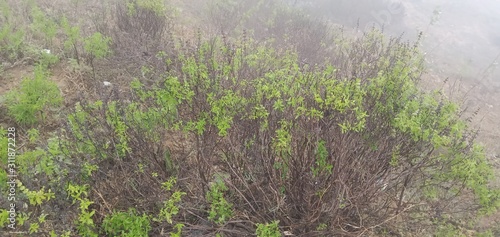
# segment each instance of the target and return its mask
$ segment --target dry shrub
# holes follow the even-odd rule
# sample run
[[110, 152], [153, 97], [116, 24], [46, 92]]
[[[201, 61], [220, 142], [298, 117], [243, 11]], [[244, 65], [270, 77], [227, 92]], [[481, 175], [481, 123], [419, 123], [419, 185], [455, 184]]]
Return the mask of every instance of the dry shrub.
[[291, 9], [282, 8], [278, 8], [274, 16], [274, 23], [269, 28], [269, 35], [261, 37], [272, 37], [274, 40], [277, 48], [291, 48], [298, 53], [299, 60], [304, 64], [317, 65], [323, 63], [325, 59], [329, 56], [327, 51], [325, 45], [333, 43], [334, 39], [333, 35], [335, 32], [331, 26], [326, 22], [311, 18], [303, 12]]
[[136, 3], [131, 6], [124, 3], [117, 3], [115, 11], [115, 17], [116, 27], [113, 33], [116, 46], [122, 48], [121, 52], [125, 53], [129, 56], [140, 56], [144, 53], [154, 54], [156, 52], [160, 50], [164, 43], [168, 43], [168, 39], [170, 35], [172, 24], [171, 20], [166, 16], [164, 12], [157, 12], [153, 9], [142, 7], [135, 2]]
[[[131, 67], [139, 69], [143, 66], [148, 66], [159, 67], [163, 66], [162, 58], [157, 58], [157, 53], [162, 52], [166, 55], [171, 55], [174, 44], [173, 35], [172, 31], [174, 26], [173, 10], [167, 7], [163, 1], [147, 0], [136, 0], [132, 1], [114, 1], [110, 3], [108, 7], [100, 9], [94, 16], [94, 23], [98, 31], [106, 35], [111, 36], [115, 62], [123, 65], [125, 69]], [[133, 76], [141, 76], [140, 70], [129, 71]]]
[[247, 34], [254, 39], [260, 42], [271, 42], [275, 48], [282, 50], [291, 50], [297, 52], [300, 60], [303, 64], [309, 64], [313, 65], [323, 63], [329, 52], [325, 46], [333, 43], [335, 32], [328, 22], [319, 20], [309, 15], [304, 11], [289, 6], [284, 4], [280, 1], [258, 1], [252, 5], [245, 1], [229, 0], [210, 1], [210, 23], [217, 29], [216, 32], [223, 35], [232, 36], [237, 36], [243, 34]]

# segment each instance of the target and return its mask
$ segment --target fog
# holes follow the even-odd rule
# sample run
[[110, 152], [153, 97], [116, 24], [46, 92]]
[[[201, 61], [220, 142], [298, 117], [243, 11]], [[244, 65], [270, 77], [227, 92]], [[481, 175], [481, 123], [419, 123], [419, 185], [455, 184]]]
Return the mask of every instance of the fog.
[[355, 28], [362, 32], [374, 27], [382, 29], [387, 35], [400, 36], [409, 40], [415, 40], [419, 32], [423, 32], [422, 48], [426, 55], [427, 66], [430, 72], [443, 76], [480, 84], [488, 90], [497, 90], [500, 86], [500, 74], [497, 68], [500, 52], [500, 0], [485, 0], [481, 1], [467, 0], [415, 0], [411, 1], [367, 0], [350, 1], [344, 0], [318, 0], [314, 1], [300, 0], [293, 0], [291, 3], [308, 10], [312, 14], [317, 15], [336, 23]]

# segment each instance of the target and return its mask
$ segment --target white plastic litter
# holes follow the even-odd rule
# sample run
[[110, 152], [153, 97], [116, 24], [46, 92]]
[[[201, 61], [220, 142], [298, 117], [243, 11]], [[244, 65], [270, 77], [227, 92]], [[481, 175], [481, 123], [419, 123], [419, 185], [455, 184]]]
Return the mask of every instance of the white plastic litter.
[[51, 54], [51, 51], [48, 49], [43, 49], [43, 52], [47, 54]]
[[109, 86], [112, 84], [110, 82], [106, 81], [103, 82], [104, 86]]

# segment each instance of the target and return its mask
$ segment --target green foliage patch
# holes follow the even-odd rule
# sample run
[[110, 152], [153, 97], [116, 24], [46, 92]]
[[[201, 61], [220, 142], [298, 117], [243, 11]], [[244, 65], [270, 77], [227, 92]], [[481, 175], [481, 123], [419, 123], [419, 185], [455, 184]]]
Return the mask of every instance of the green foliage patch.
[[116, 212], [105, 217], [102, 226], [107, 236], [135, 237], [145, 237], [149, 236], [148, 233], [151, 229], [149, 218], [145, 213], [141, 216], [137, 215], [135, 210], [132, 209], [127, 212]]
[[228, 202], [224, 196], [224, 192], [228, 190], [226, 186], [222, 180], [218, 180], [210, 186], [210, 190], [207, 192], [206, 197], [207, 202], [210, 204], [210, 208], [209, 215], [208, 219], [215, 222], [217, 224], [222, 225], [232, 217], [233, 213], [232, 204]]
[[33, 125], [45, 120], [47, 111], [52, 108], [56, 108], [62, 104], [63, 98], [61, 97], [59, 89], [55, 83], [49, 80], [49, 73], [45, 67], [40, 65], [35, 67], [34, 75], [33, 78], [26, 78], [22, 80], [19, 88], [9, 92], [6, 96], [6, 103], [8, 107], [9, 114], [21, 125]]
[[275, 222], [264, 224], [262, 224], [258, 223], [257, 226], [256, 231], [256, 235], [259, 237], [280, 237], [282, 236], [278, 226], [279, 222], [280, 221], [273, 221]]

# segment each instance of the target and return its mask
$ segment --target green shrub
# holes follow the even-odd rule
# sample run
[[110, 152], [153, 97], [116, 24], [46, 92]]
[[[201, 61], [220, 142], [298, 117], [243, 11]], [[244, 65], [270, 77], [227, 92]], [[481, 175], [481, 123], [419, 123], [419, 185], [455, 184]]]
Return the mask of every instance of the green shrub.
[[139, 216], [137, 215], [135, 210], [131, 209], [127, 212], [116, 212], [104, 218], [102, 226], [107, 236], [118, 237], [118, 236], [125, 237], [145, 237], [149, 236], [148, 233], [151, 229], [149, 218], [146, 214]]
[[71, 26], [66, 17], [63, 17], [61, 21], [61, 25], [66, 38], [64, 42], [64, 46], [65, 52], [76, 59], [78, 65], [79, 63], [80, 65], [79, 45], [81, 44], [80, 33], [80, 28], [76, 26]]
[[29, 142], [32, 144], [34, 144], [39, 138], [40, 134], [38, 129], [32, 128], [27, 131], [28, 137]]
[[325, 141], [319, 141], [317, 146], [316, 155], [316, 159], [315, 166], [311, 167], [313, 174], [313, 176], [317, 176], [322, 172], [326, 172], [331, 173], [333, 168], [333, 166], [332, 165], [327, 163], [328, 155], [329, 155], [327, 150], [325, 146]]
[[175, 232], [170, 232], [170, 236], [173, 237], [181, 237], [182, 231], [183, 226], [184, 228], [184, 224], [177, 223], [174, 227]]
[[79, 234], [84, 237], [96, 237], [98, 236], [95, 230], [96, 227], [92, 218], [96, 211], [94, 210], [89, 211], [89, 206], [94, 203], [87, 198], [89, 185], [80, 185], [69, 183], [66, 189], [68, 194], [73, 200], [73, 204], [78, 201], [79, 202], [79, 207], [80, 213], [77, 220], [75, 222]]
[[53, 40], [57, 33], [59, 27], [57, 23], [44, 13], [39, 7], [34, 4], [31, 10], [31, 17], [33, 18], [33, 22], [31, 26], [33, 34], [34, 33], [45, 41], [43, 47], [53, 47]]
[[8, 92], [6, 99], [9, 115], [13, 117], [17, 123], [24, 125], [33, 125], [45, 119], [48, 109], [57, 107], [62, 104], [63, 99], [57, 86], [55, 83], [49, 80], [47, 69], [40, 65], [35, 67], [34, 78], [27, 78], [23, 79], [19, 88], [15, 90]]
[[279, 222], [280, 221], [274, 221], [271, 223], [262, 224], [258, 223], [257, 225], [256, 234], [258, 237], [280, 237], [282, 236], [278, 226]]
[[[172, 193], [172, 194], [164, 203], [164, 205], [160, 211], [158, 218], [153, 219], [156, 221], [167, 221], [167, 223], [172, 224], [173, 224], [173, 217], [178, 214], [179, 210], [180, 210], [178, 204], [181, 200], [182, 196], [186, 195], [186, 193], [180, 191], [176, 191]], [[165, 191], [170, 191], [173, 186], [177, 182], [176, 178], [172, 177], [167, 181], [163, 183], [162, 182], [162, 186]]]
[[[395, 213], [422, 209], [411, 209], [411, 203], [436, 202], [444, 209], [452, 207], [441, 201], [457, 198], [463, 189], [476, 193], [475, 207], [486, 212], [495, 210], [499, 205], [499, 191], [487, 187], [491, 177], [491, 168], [484, 157], [484, 153], [474, 142], [474, 137], [462, 120], [457, 106], [438, 93], [421, 91], [417, 83], [423, 70], [421, 55], [415, 46], [395, 40], [387, 41], [380, 32], [373, 31], [354, 41], [339, 40], [331, 61], [314, 67], [300, 62], [296, 53], [256, 45], [244, 40], [232, 44], [220, 39], [198, 42], [194, 51], [182, 52], [170, 62], [172, 70], [165, 77], [174, 79], [190, 96], [189, 100], [177, 101], [178, 119], [182, 129], [195, 137], [199, 151], [193, 164], [199, 176], [200, 186], [204, 186], [209, 179], [205, 176], [208, 171], [217, 172], [211, 166], [218, 162], [231, 174], [227, 179], [229, 188], [220, 180], [211, 184], [205, 195], [210, 206], [208, 219], [220, 225], [232, 218], [233, 208], [250, 216], [258, 209], [267, 211], [281, 217], [296, 216], [298, 225], [293, 232], [315, 228], [322, 223], [329, 227], [324, 234], [328, 235], [341, 224], [334, 221], [312, 223], [307, 220], [344, 220], [336, 218], [361, 209], [366, 215], [362, 223], [346, 216], [346, 224], [360, 226], [375, 225], [383, 220], [392, 220]], [[426, 198], [424, 190], [429, 187], [436, 187], [434, 199]], [[167, 85], [162, 85], [171, 95], [178, 91]], [[226, 193], [233, 193], [231, 204], [227, 200]], [[266, 184], [252, 190], [253, 184]], [[359, 55], [360, 50], [371, 53]], [[328, 211], [321, 211], [328, 205]]]
[[436, 231], [434, 236], [445, 237], [463, 237], [467, 236], [465, 234], [461, 232], [459, 228], [449, 223], [443, 223], [438, 226], [437, 231]]
[[488, 230], [481, 232], [477, 233], [477, 237], [493, 237], [495, 236], [492, 230]]
[[168, 222], [166, 223], [172, 224], [173, 222], [173, 217], [178, 214], [180, 208], [176, 205], [180, 202], [183, 195], [186, 195], [186, 193], [178, 191], [175, 191], [168, 200], [164, 202], [164, 207], [160, 210], [158, 221], [164, 220]]
[[148, 10], [152, 11], [158, 16], [162, 16], [166, 14], [166, 7], [164, 1], [160, 0], [128, 0], [127, 2], [127, 6], [129, 15], [136, 15], [137, 13], [137, 8], [145, 9]]
[[84, 48], [86, 52], [89, 56], [90, 60], [103, 58], [110, 54], [109, 43], [110, 45], [111, 39], [108, 37], [106, 37], [101, 34], [102, 33], [96, 32], [89, 37], [84, 40]]
[[48, 68], [53, 65], [54, 65], [59, 62], [59, 57], [56, 55], [49, 52], [42, 51], [39, 55], [39, 60], [38, 64], [46, 68]]
[[26, 188], [22, 183], [18, 182], [17, 185], [20, 191], [24, 193], [27, 197], [29, 201], [30, 205], [41, 205], [44, 201], [48, 201], [54, 198], [55, 198], [55, 194], [51, 192], [50, 188], [47, 193], [45, 190], [44, 191], [45, 187], [42, 187], [41, 190], [37, 191], [32, 191]]
[[10, 223], [9, 218], [9, 211], [5, 209], [0, 209], [0, 228], [2, 228], [6, 226]]
[[227, 201], [224, 196], [224, 192], [228, 190], [228, 189], [222, 180], [218, 180], [212, 184], [209, 190], [206, 195], [206, 199], [210, 206], [209, 216], [208, 219], [215, 222], [217, 224], [222, 225], [232, 217], [233, 213], [232, 208], [232, 204]]
[[101, 33], [97, 32], [90, 36], [85, 39], [84, 40], [84, 48], [87, 55], [87, 59], [91, 66], [93, 71], [93, 75], [95, 79], [95, 67], [94, 63], [95, 59], [101, 59], [107, 56], [111, 53], [109, 46], [111, 42], [111, 38], [103, 36]]
[[21, 29], [16, 29], [9, 23], [4, 23], [0, 28], [0, 55], [1, 57], [11, 61], [15, 61], [18, 59], [23, 57], [23, 53], [25, 49], [25, 43], [24, 45], [25, 37], [25, 31]]

